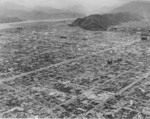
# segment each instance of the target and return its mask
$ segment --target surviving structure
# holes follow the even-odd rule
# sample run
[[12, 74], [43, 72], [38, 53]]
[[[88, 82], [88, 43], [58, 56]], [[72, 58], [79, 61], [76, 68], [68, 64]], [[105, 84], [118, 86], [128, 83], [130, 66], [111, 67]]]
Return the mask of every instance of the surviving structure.
[[141, 35], [141, 40], [150, 40], [150, 32], [142, 32]]

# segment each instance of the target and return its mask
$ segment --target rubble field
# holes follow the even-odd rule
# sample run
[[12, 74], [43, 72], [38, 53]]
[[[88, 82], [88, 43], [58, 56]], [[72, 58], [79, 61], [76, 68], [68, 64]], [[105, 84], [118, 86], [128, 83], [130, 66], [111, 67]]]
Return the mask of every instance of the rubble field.
[[149, 92], [150, 84], [150, 41], [141, 41], [139, 34], [131, 34], [127, 32], [101, 31], [87, 31], [77, 27], [73, 28], [68, 26], [69, 22], [67, 21], [60, 21], [58, 22], [44, 22], [21, 24], [13, 28], [1, 30], [0, 35], [0, 118], [87, 118], [110, 119], [150, 119], [150, 90]]

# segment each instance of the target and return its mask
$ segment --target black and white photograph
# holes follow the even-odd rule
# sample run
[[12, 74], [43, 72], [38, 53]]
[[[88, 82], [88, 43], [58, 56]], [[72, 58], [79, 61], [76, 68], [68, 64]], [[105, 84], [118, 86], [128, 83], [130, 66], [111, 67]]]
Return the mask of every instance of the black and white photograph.
[[0, 0], [0, 119], [18, 119], [22, 118], [33, 119], [150, 119], [150, 0]]

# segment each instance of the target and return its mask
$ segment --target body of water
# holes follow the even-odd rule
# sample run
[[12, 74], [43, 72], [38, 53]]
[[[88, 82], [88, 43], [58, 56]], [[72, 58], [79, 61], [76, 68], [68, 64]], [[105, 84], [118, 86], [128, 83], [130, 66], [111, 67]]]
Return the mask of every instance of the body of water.
[[17, 27], [18, 24], [33, 23], [40, 22], [55, 22], [64, 21], [68, 20], [66, 21], [74, 20], [77, 18], [69, 18], [67, 19], [59, 19], [45, 20], [38, 20], [32, 21], [34, 20], [20, 22], [8, 23], [4, 23], [0, 24], [0, 30], [4, 29], [13, 28]]

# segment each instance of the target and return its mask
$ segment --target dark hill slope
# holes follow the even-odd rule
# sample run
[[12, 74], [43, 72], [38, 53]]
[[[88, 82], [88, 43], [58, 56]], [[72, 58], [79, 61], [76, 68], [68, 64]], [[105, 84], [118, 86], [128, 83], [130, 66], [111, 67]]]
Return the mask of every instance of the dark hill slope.
[[117, 25], [123, 22], [136, 21], [140, 20], [143, 18], [135, 14], [125, 13], [116, 13], [114, 14], [107, 14], [101, 15], [95, 14], [97, 15], [91, 15], [83, 18], [79, 18], [75, 20], [72, 24], [69, 25], [72, 26], [78, 26], [85, 29], [94, 31], [97, 30], [107, 30], [108, 28], [109, 27], [113, 25]]

